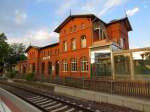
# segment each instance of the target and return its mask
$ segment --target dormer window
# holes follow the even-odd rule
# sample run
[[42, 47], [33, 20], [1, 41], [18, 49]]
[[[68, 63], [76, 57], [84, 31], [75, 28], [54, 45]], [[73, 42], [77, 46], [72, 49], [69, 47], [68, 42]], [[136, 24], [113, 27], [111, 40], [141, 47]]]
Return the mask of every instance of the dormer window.
[[95, 28], [95, 33], [98, 39], [98, 40], [102, 40], [106, 39], [106, 34], [104, 30], [104, 29], [97, 27], [99, 28]]

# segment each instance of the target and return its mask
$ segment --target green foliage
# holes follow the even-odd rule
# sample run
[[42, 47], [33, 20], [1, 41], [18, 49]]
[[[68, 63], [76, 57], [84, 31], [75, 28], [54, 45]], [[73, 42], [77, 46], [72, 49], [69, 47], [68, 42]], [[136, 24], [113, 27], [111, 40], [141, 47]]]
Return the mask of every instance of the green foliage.
[[4, 33], [1, 33], [0, 36], [0, 72], [4, 71], [3, 70], [4, 65], [5, 61], [5, 59], [8, 55], [9, 49], [9, 44], [6, 42], [7, 38]]
[[34, 78], [34, 73], [28, 73], [25, 75], [25, 79], [29, 81], [32, 81]]
[[17, 62], [22, 60], [26, 60], [27, 58], [25, 54], [25, 45], [24, 45], [21, 43], [14, 43], [10, 45], [8, 44], [6, 40], [7, 40], [7, 38], [5, 34], [3, 33], [1, 33], [0, 36], [0, 73], [3, 73], [4, 71], [4, 67], [5, 69], [7, 68], [12, 69], [12, 65], [18, 64], [17, 63]]
[[7, 74], [7, 77], [10, 78], [14, 78], [15, 77], [17, 72], [15, 70], [11, 70], [13, 71], [9, 71]]
[[24, 55], [25, 51], [25, 46], [21, 43], [14, 43], [10, 45], [9, 52], [9, 56], [7, 58], [7, 63], [10, 65], [15, 64], [19, 61], [28, 59], [27, 58], [25, 54]]

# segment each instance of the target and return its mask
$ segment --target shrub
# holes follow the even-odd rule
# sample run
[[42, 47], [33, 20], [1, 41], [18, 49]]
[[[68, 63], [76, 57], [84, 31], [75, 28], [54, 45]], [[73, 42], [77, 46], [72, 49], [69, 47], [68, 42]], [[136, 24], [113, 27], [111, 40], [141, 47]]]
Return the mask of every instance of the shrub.
[[25, 75], [25, 79], [29, 81], [32, 81], [34, 78], [34, 73], [28, 73]]
[[14, 70], [7, 72], [7, 74], [6, 74], [8, 78], [14, 78], [16, 76], [17, 72]]

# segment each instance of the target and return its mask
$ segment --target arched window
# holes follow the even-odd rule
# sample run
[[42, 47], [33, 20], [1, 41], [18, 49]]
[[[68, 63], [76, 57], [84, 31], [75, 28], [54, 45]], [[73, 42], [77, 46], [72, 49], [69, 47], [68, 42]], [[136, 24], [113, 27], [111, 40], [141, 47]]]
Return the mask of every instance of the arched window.
[[51, 74], [52, 72], [52, 62], [48, 62], [48, 73]]
[[63, 59], [63, 70], [64, 72], [68, 71], [68, 66], [66, 58], [64, 61]]
[[73, 31], [73, 27], [71, 25], [70, 30], [71, 33]]
[[43, 62], [41, 66], [42, 68], [41, 69], [41, 73], [44, 74], [45, 70], [45, 63]]
[[88, 71], [88, 61], [86, 57], [82, 57], [81, 60], [81, 70], [82, 72], [87, 71]]
[[76, 31], [77, 30], [77, 26], [75, 24], [73, 27], [73, 31]]
[[66, 34], [66, 30], [64, 30], [64, 36]]
[[72, 50], [76, 50], [76, 39], [72, 39], [71, 44], [71, 46]]
[[73, 58], [72, 60], [71, 58], [71, 70], [72, 72], [77, 71], [77, 59]]
[[66, 52], [67, 50], [67, 43], [68, 42], [64, 41], [63, 46], [64, 51]]
[[81, 37], [81, 48], [85, 48], [86, 46], [86, 36], [84, 35], [82, 36]]

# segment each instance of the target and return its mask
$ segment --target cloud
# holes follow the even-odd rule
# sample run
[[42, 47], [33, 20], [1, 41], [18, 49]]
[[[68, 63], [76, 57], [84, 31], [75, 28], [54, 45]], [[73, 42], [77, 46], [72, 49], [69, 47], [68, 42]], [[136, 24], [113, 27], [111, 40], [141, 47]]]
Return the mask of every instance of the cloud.
[[60, 1], [64, 3], [60, 5], [56, 12], [57, 14], [61, 15], [65, 14], [65, 13], [70, 11], [72, 9], [73, 5], [74, 5], [78, 2], [75, 0], [61, 0], [63, 1]]
[[132, 16], [141, 10], [137, 7], [135, 7], [135, 8], [127, 10], [126, 12], [128, 16]]
[[27, 32], [24, 34], [19, 35], [15, 35], [13, 32], [13, 34], [9, 34], [9, 37], [8, 42], [11, 43], [17, 43], [15, 42], [23, 43], [27, 46], [28, 46], [30, 42], [32, 45], [42, 46], [53, 43], [58, 42], [58, 37], [59, 35], [57, 33], [53, 32], [51, 32], [47, 30], [49, 28], [42, 28], [40, 29], [34, 30]]
[[147, 0], [143, 0], [143, 5], [145, 9], [149, 7], [149, 1]]
[[20, 25], [24, 23], [25, 23], [27, 16], [27, 14], [18, 10], [16, 10], [15, 13], [15, 19], [14, 19], [17, 24]]
[[93, 14], [96, 10], [99, 4], [102, 4], [99, 2], [103, 2], [98, 0], [93, 0], [91, 1], [86, 1], [85, 5], [83, 5], [81, 9], [85, 12], [93, 12]]
[[[13, 1], [7, 0], [1, 0], [3, 1], [0, 5], [0, 12], [1, 16], [0, 21], [0, 32], [5, 32], [8, 38], [10, 43], [17, 42], [22, 42], [26, 45], [27, 45], [31, 42], [32, 44], [39, 45], [44, 45], [59, 41], [58, 40], [58, 34], [49, 31], [50, 28], [54, 28], [54, 24], [55, 26], [59, 25], [59, 21], [60, 21], [70, 14], [69, 13], [70, 9], [72, 9], [72, 14], [77, 13], [94, 13], [98, 16], [101, 16], [107, 14], [112, 8], [117, 7], [118, 7], [123, 4], [127, 1], [130, 1], [128, 0], [61, 0], [61, 2], [58, 0], [35, 0], [31, 1], [29, 0], [21, 1], [17, 0]], [[29, 4], [34, 7], [28, 7]]]
[[88, 0], [85, 2], [85, 6], [84, 4], [81, 9], [82, 9], [83, 12], [94, 13], [98, 16], [102, 16], [106, 14], [112, 9], [116, 7], [118, 7], [123, 4], [124, 4], [128, 1], [130, 0], [94, 0], [90, 1]]
[[100, 16], [101, 16], [108, 12], [108, 11], [114, 7], [118, 6], [126, 1], [124, 0], [125, 1], [121, 0], [106, 0], [108, 1], [104, 4], [104, 8], [100, 11], [101, 12], [97, 14]]

